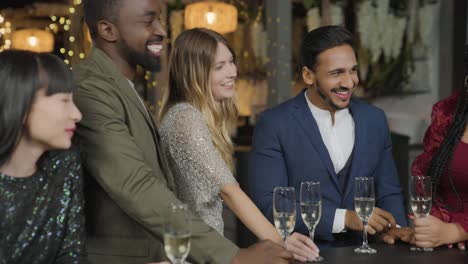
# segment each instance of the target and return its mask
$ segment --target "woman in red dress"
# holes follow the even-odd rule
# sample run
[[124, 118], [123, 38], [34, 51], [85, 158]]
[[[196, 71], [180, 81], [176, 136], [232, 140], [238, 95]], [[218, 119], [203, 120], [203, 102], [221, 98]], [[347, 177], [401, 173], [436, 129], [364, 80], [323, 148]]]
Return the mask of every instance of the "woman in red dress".
[[437, 103], [433, 107], [431, 124], [424, 135], [424, 152], [417, 157], [412, 166], [412, 175], [428, 175], [432, 177], [433, 191], [433, 204], [430, 217], [415, 219], [415, 231], [414, 236], [416, 245], [420, 247], [436, 247], [442, 245], [451, 245], [457, 243], [460, 249], [465, 250], [465, 243], [468, 239], [468, 114], [468, 44], [465, 48], [465, 86], [463, 90], [456, 92], [451, 96]]

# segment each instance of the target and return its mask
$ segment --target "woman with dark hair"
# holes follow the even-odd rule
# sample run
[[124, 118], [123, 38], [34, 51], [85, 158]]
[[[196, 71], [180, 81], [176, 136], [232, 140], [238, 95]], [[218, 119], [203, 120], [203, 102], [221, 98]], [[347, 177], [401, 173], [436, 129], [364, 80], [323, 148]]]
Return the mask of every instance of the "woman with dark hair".
[[446, 244], [451, 245], [457, 242], [460, 249], [465, 250], [465, 242], [468, 238], [468, 129], [468, 44], [465, 48], [465, 82], [464, 89], [457, 91], [451, 96], [437, 103], [433, 106], [431, 126], [427, 129], [424, 139], [424, 152], [417, 157], [412, 166], [412, 172], [413, 176], [426, 175], [431, 176], [433, 188], [433, 203], [430, 217], [415, 219], [415, 242], [418, 247], [435, 247]]
[[78, 153], [74, 150], [69, 150], [76, 123], [81, 119], [81, 114], [74, 104], [72, 96], [73, 84], [71, 72], [59, 58], [50, 54], [40, 54], [26, 51], [8, 50], [0, 53], [0, 215], [0, 263], [82, 263], [86, 261], [85, 249], [81, 167]]

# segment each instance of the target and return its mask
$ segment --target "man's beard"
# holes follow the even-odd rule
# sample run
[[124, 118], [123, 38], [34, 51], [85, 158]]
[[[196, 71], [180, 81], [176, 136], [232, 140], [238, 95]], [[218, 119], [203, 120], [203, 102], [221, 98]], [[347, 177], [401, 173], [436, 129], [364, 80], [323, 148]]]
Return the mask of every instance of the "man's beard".
[[[323, 99], [325, 103], [333, 108], [333, 109], [338, 110], [342, 110], [348, 107], [349, 105], [349, 101], [347, 105], [343, 107], [336, 105], [333, 101], [331, 97], [331, 95], [327, 95], [322, 89], [319, 82], [317, 80], [316, 83], [316, 89], [319, 96]], [[349, 90], [348, 88], [340, 87], [338, 88], [334, 88], [330, 91], [332, 92], [334, 91], [345, 90]]]
[[139, 65], [145, 69], [152, 72], [159, 72], [161, 68], [161, 61], [160, 57], [156, 57], [151, 54], [145, 50], [145, 52], [139, 52], [129, 46], [123, 38], [120, 44], [120, 50], [124, 55], [129, 64], [134, 65]]

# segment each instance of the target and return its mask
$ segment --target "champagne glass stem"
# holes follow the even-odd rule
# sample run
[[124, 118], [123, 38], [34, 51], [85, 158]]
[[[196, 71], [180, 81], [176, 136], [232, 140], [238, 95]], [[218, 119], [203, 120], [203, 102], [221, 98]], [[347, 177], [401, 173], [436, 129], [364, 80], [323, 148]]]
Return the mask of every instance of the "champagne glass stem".
[[[309, 229], [309, 236], [313, 243], [314, 239], [315, 231], [315, 227], [311, 227], [313, 228]], [[324, 260], [324, 258], [320, 256], [319, 256], [314, 260], [307, 261], [307, 263], [313, 263], [320, 262]]]
[[309, 231], [309, 236], [312, 241], [314, 241], [314, 238], [315, 228], [311, 228]]
[[367, 248], [368, 244], [367, 232], [367, 228], [368, 222], [367, 221], [363, 221], [364, 226], [363, 233], [363, 246], [366, 246]]

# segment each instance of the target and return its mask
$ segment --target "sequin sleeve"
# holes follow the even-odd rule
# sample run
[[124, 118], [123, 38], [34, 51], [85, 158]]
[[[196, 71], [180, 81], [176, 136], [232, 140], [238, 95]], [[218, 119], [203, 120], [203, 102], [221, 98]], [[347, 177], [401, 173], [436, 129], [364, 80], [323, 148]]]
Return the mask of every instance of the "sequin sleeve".
[[182, 178], [181, 180], [189, 183], [190, 188], [185, 191], [193, 193], [190, 196], [195, 198], [197, 204], [208, 203], [218, 196], [224, 184], [236, 182], [231, 172], [212, 142], [211, 134], [200, 112], [192, 106], [186, 103], [182, 103], [174, 106], [170, 109], [166, 115], [161, 128], [161, 133], [162, 139], [177, 170], [177, 175]]
[[64, 219], [65, 223], [65, 237], [57, 257], [56, 263], [60, 263], [67, 264], [71, 263], [75, 264], [87, 263], [86, 259], [85, 244], [85, 228], [84, 209], [83, 186], [82, 169], [78, 151], [72, 151], [65, 153], [66, 157], [63, 158], [63, 168], [65, 180], [64, 187], [69, 188], [70, 192], [65, 192], [65, 196], [69, 195], [70, 197], [67, 202], [63, 201], [62, 204], [70, 203], [64, 210], [68, 210], [67, 219]]

